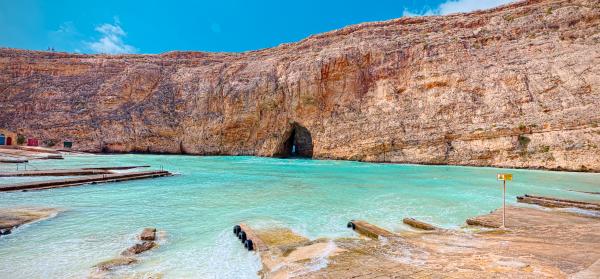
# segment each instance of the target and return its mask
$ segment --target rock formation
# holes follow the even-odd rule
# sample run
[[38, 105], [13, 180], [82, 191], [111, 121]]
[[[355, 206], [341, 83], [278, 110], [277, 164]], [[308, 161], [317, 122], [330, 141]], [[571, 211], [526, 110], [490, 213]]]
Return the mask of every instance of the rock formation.
[[22, 208], [0, 208], [0, 236], [11, 234], [14, 229], [22, 225], [35, 222], [46, 219], [51, 218], [55, 216], [59, 213], [60, 209], [50, 208], [24, 207]]
[[0, 49], [0, 127], [43, 139], [73, 139], [75, 150], [100, 152], [134, 152], [282, 156], [291, 155], [290, 141], [299, 155], [323, 158], [385, 162], [401, 162], [600, 171], [600, 90], [600, 3], [593, 0], [530, 0], [489, 10], [456, 15], [407, 18], [361, 24], [309, 37], [299, 42], [262, 50], [238, 53], [171, 52], [158, 55], [88, 55]]

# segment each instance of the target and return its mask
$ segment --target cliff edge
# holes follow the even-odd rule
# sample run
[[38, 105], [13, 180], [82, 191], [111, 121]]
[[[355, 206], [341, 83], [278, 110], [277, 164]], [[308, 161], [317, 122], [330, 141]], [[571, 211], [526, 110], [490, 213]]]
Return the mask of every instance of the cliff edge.
[[592, 0], [539, 0], [521, 2], [489, 10], [456, 15], [408, 18], [361, 24], [310, 37], [299, 42], [262, 50], [240, 53], [173, 52], [156, 55], [88, 55], [0, 49], [0, 127], [43, 139], [73, 139], [77, 150], [99, 152], [134, 152], [279, 156], [299, 155], [325, 158], [382, 162], [399, 162], [600, 171], [600, 2]]

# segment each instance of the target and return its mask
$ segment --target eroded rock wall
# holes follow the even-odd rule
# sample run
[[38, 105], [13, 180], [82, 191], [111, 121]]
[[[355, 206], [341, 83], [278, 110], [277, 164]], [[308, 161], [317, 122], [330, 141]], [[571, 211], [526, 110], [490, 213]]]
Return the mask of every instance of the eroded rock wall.
[[73, 139], [77, 150], [101, 152], [149, 152], [272, 156], [281, 150], [295, 122], [307, 128], [312, 136], [314, 157], [371, 161], [539, 168], [600, 171], [600, 2], [591, 0], [542, 0], [523, 2], [482, 12], [444, 16], [409, 18], [355, 25], [270, 49], [241, 53], [174, 52], [157, 55], [85, 55], [0, 49], [0, 126], [43, 139]]

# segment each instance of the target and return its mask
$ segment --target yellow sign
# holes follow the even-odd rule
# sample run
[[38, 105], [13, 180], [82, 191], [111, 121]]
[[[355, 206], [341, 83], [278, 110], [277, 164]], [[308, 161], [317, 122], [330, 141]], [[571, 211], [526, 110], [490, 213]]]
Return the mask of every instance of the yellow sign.
[[497, 174], [497, 180], [511, 181], [513, 176], [511, 175], [513, 174], [507, 173], [500, 173], [502, 174]]

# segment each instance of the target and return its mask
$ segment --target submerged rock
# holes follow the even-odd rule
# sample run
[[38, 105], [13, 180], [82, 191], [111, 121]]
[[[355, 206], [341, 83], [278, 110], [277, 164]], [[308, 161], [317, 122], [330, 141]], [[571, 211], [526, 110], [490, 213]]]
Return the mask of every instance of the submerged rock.
[[139, 254], [149, 250], [155, 247], [156, 243], [152, 241], [143, 241], [145, 242], [135, 244], [123, 252], [122, 253], [123, 256]]
[[133, 257], [118, 257], [120, 258], [116, 258], [104, 261], [96, 265], [95, 267], [102, 271], [108, 271], [118, 267], [129, 265], [136, 263], [137, 263], [137, 259]]
[[[90, 274], [90, 278], [107, 278], [111, 270], [120, 266], [132, 265], [138, 262], [136, 255], [152, 249], [158, 245], [155, 241], [147, 241], [143, 239], [151, 239], [156, 240], [156, 228], [145, 228], [139, 236], [142, 242], [133, 245], [121, 253], [121, 257], [119, 257], [102, 262], [96, 265], [96, 269]], [[162, 278], [162, 274], [150, 273], [152, 274], [144, 274], [142, 278]], [[126, 277], [129, 278], [139, 278], [139, 273], [133, 277]]]
[[144, 241], [152, 241], [156, 240], [156, 228], [145, 228], [140, 235], [140, 239]]

